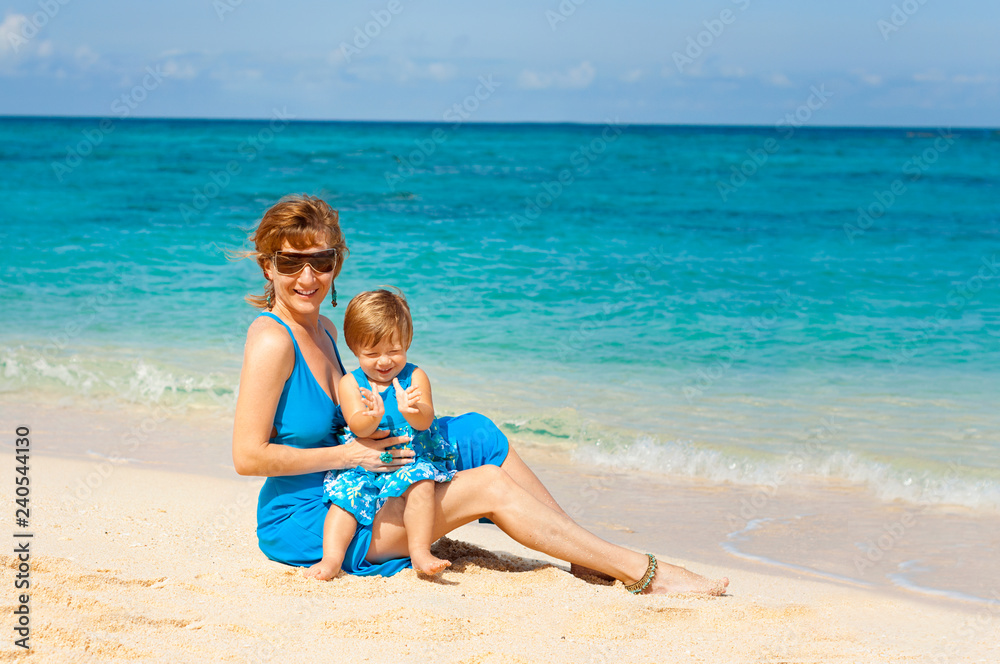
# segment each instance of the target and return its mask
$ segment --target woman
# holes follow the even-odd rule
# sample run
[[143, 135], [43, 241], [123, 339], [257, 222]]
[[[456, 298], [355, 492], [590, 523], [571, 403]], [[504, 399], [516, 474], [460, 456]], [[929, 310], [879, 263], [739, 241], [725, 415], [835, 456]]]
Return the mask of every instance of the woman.
[[[387, 456], [382, 452], [401, 441], [384, 433], [336, 446], [330, 424], [340, 419], [337, 385], [345, 372], [336, 345], [337, 330], [327, 318], [319, 314], [321, 304], [330, 291], [336, 305], [335, 281], [348, 251], [336, 212], [319, 198], [290, 195], [268, 210], [252, 237], [255, 256], [267, 282], [264, 297], [250, 296], [247, 301], [266, 311], [249, 327], [234, 425], [233, 454], [235, 469], [242, 475], [266, 476], [258, 501], [258, 537], [261, 550], [272, 560], [299, 566], [312, 565], [322, 557], [323, 525], [327, 509], [322, 497], [322, 479], [326, 470], [359, 467], [383, 473], [411, 462], [412, 450], [394, 450]], [[459, 446], [459, 472], [451, 483], [436, 485], [435, 539], [467, 523], [486, 516], [520, 544], [621, 580], [632, 592], [723, 594], [729, 580], [713, 581], [676, 566], [656, 563], [655, 558], [607, 543], [570, 520], [492, 422], [476, 413], [445, 419], [441, 432]], [[408, 565], [402, 499], [391, 499], [368, 526], [357, 526], [342, 569], [357, 575], [391, 575]]]

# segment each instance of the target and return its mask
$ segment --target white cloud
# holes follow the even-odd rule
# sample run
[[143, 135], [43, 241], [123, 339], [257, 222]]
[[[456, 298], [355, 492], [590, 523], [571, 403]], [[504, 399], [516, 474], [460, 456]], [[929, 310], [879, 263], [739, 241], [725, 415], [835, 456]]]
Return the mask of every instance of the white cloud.
[[455, 76], [457, 69], [454, 65], [447, 63], [436, 62], [428, 65], [427, 72], [430, 78], [439, 81], [445, 81], [449, 80]]
[[263, 79], [263, 72], [259, 69], [243, 69], [235, 72], [236, 77], [244, 81], [253, 82], [259, 81]]
[[916, 73], [912, 75], [912, 80], [921, 83], [943, 83], [948, 82], [960, 84], [984, 84], [996, 82], [999, 78], [982, 73], [976, 74], [957, 74], [949, 76], [941, 68], [933, 68], [928, 70]]
[[571, 69], [565, 78], [557, 77], [557, 84], [561, 87], [577, 89], [582, 89], [588, 87], [593, 81], [596, 75], [596, 71], [592, 64], [588, 61], [584, 61], [578, 67]]
[[27, 16], [20, 14], [9, 14], [0, 25], [0, 56], [15, 55], [30, 41], [24, 37], [24, 29], [29, 23]]
[[23, 14], [8, 14], [0, 25], [0, 53], [17, 53], [27, 40], [24, 37], [24, 26], [28, 25], [28, 17]]
[[882, 76], [875, 74], [871, 74], [863, 70], [856, 69], [851, 72], [858, 77], [862, 82], [870, 86], [875, 87], [881, 86], [883, 82]]
[[924, 72], [920, 72], [913, 75], [912, 77], [914, 81], [923, 82], [942, 82], [947, 79], [944, 73], [941, 69], [931, 69]]
[[523, 89], [532, 90], [549, 88], [552, 84], [552, 76], [538, 73], [533, 71], [523, 70], [518, 78], [518, 86]]
[[188, 62], [180, 63], [172, 59], [165, 62], [162, 67], [163, 75], [168, 78], [177, 79], [190, 79], [195, 78], [198, 74], [197, 68], [192, 64]]
[[671, 64], [672, 65], [664, 65], [660, 71], [660, 75], [665, 78], [670, 78], [678, 73], [676, 66]]
[[788, 77], [784, 73], [776, 72], [769, 77], [768, 82], [775, 87], [792, 87], [792, 83]]
[[339, 67], [347, 64], [347, 59], [345, 53], [341, 48], [337, 48], [327, 54], [326, 63], [332, 67]]
[[[355, 62], [346, 71], [350, 76], [360, 81], [381, 82], [386, 68], [382, 63], [376, 64], [372, 58], [366, 60]], [[401, 80], [406, 80], [401, 71], [399, 75]]]
[[965, 84], [977, 84], [990, 83], [996, 81], [997, 77], [992, 77], [985, 74], [969, 75], [961, 74], [953, 76], [952, 81], [956, 83]]
[[547, 89], [553, 87], [561, 89], [583, 89], [589, 87], [596, 76], [596, 68], [588, 61], [583, 61], [579, 65], [564, 72], [540, 72], [529, 70], [522, 71], [518, 78], [518, 86], [528, 90]]
[[5, 73], [12, 73], [31, 60], [44, 59], [50, 63], [56, 54], [55, 44], [51, 40], [38, 38], [39, 28], [32, 18], [22, 14], [8, 14], [0, 24], [0, 63]]
[[93, 65], [99, 60], [99, 56], [91, 49], [86, 44], [78, 48], [74, 54], [77, 62], [81, 68], [86, 69]]
[[458, 68], [453, 64], [445, 62], [433, 62], [423, 65], [417, 63], [411, 60], [406, 60], [400, 69], [398, 77], [400, 81], [404, 81], [412, 79], [428, 79], [440, 82], [448, 81], [455, 77]]
[[570, 70], [566, 78], [557, 77], [557, 84], [562, 87], [578, 89], [582, 89], [590, 86], [596, 76], [596, 70], [592, 64], [588, 61], [584, 61], [577, 67]]
[[625, 73], [620, 78], [621, 81], [628, 83], [634, 83], [640, 80], [643, 75], [643, 71], [640, 69], [636, 69]]

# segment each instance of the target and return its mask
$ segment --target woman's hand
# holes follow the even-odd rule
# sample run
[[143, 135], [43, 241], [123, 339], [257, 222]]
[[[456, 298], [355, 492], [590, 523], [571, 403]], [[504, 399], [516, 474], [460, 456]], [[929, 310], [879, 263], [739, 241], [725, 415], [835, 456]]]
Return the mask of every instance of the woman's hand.
[[416, 406], [421, 400], [421, 392], [418, 386], [412, 385], [404, 391], [397, 378], [393, 378], [393, 383], [399, 411], [403, 414], [419, 414], [420, 412]]
[[412, 463], [415, 455], [414, 451], [410, 449], [399, 449], [387, 450], [392, 457], [392, 461], [388, 463], [381, 461], [381, 455], [390, 447], [406, 443], [411, 439], [407, 436], [389, 437], [390, 432], [385, 430], [378, 430], [368, 438], [356, 438], [343, 446], [355, 462], [352, 466], [360, 466], [367, 470], [375, 472], [391, 472]]
[[385, 413], [384, 407], [384, 403], [378, 391], [359, 388], [361, 395], [361, 399], [363, 410], [359, 410], [359, 414], [365, 417], [371, 418], [376, 424], [380, 422]]

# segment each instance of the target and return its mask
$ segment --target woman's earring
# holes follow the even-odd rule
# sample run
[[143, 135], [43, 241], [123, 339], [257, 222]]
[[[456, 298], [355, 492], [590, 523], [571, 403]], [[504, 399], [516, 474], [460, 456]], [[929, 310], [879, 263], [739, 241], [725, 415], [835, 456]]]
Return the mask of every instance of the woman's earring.
[[269, 310], [273, 309], [273, 302], [274, 290], [273, 283], [269, 280], [265, 287], [265, 291], [267, 308]]
[[335, 287], [331, 287], [331, 299], [332, 305], [333, 307], [337, 307], [338, 302], [337, 297], [337, 292]]

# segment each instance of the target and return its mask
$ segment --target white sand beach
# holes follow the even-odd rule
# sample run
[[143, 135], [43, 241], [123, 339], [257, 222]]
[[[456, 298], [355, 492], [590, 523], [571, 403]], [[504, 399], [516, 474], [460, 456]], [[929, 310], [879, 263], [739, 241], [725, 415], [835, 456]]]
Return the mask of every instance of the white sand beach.
[[[722, 564], [673, 558], [669, 549], [653, 553], [704, 574], [731, 578], [730, 593], [720, 598], [631, 596], [622, 586], [583, 581], [568, 574], [567, 565], [521, 547], [492, 525], [469, 524], [435, 546], [455, 564], [436, 581], [423, 580], [410, 569], [392, 578], [340, 577], [327, 583], [305, 580], [300, 571], [267, 560], [257, 548], [254, 534], [256, 494], [263, 479], [189, 474], [135, 464], [63, 458], [36, 452], [31, 455], [31, 493], [30, 653], [15, 647], [12, 630], [0, 653], [2, 661], [326, 662], [331, 661], [406, 662], [994, 662], [1000, 657], [1000, 610], [923, 599], [860, 588], [750, 564]], [[3, 611], [10, 626], [17, 599], [12, 582], [19, 560], [5, 551]], [[629, 545], [626, 524], [584, 524]], [[173, 424], [152, 435], [180, 438], [205, 430]], [[566, 472], [538, 457], [530, 461], [547, 480]], [[36, 428], [40, 442], [59, 430], [59, 420], [51, 416]], [[3, 470], [3, 486], [13, 487], [13, 460]], [[220, 422], [213, 435], [225, 436]]]

